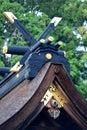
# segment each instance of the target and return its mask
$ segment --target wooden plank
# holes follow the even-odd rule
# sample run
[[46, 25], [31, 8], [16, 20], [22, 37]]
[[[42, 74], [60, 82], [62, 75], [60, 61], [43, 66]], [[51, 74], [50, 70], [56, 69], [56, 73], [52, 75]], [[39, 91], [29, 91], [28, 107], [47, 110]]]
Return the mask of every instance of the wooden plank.
[[17, 127], [26, 120], [26, 119], [34, 110], [37, 106], [39, 102], [40, 102], [47, 90], [51, 82], [53, 81], [54, 77], [54, 73], [55, 65], [47, 64], [42, 69], [38, 74], [35, 79], [34, 79], [30, 82], [26, 80], [24, 81], [14, 89], [5, 96], [0, 102], [0, 117], [1, 115], [0, 123], [1, 125], [0, 130], [4, 130], [6, 129], [10, 130], [11, 129], [15, 129]]

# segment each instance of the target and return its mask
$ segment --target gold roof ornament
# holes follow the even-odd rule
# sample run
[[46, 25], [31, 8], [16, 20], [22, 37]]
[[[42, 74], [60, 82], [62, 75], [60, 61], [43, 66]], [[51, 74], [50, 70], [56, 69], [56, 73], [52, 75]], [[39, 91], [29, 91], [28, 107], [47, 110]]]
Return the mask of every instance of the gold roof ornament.
[[5, 12], [3, 13], [4, 15], [10, 22], [11, 23], [13, 24], [14, 23], [14, 19], [17, 19], [15, 15], [11, 12]]

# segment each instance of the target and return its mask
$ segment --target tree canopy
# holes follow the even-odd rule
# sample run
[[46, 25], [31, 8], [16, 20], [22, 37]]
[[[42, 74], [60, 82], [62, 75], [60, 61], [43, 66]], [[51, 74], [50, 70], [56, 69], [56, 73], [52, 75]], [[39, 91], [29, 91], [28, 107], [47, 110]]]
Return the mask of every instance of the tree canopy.
[[[27, 45], [31, 44], [27, 42], [22, 35], [19, 30], [9, 23], [9, 21], [3, 16], [3, 12], [6, 11], [10, 11], [14, 13], [20, 21], [33, 36], [37, 39], [54, 16], [58, 17], [62, 17], [62, 19], [58, 26], [52, 31], [51, 35], [55, 38], [55, 42], [57, 41], [61, 41], [64, 43], [61, 47], [61, 49], [65, 50], [67, 53], [67, 58], [69, 62], [71, 67], [71, 71], [72, 79], [75, 85], [85, 98], [87, 101], [87, 0], [15, 0], [0, 0], [1, 7], [0, 10], [0, 20], [1, 18], [0, 27], [0, 47], [1, 49], [4, 44], [13, 45], [20, 45], [25, 46], [23, 45]], [[6, 65], [5, 66], [13, 65], [20, 57], [17, 57], [11, 58], [12, 62], [11, 64], [5, 64], [4, 60], [5, 56], [4, 57], [2, 53], [0, 48], [0, 57], [1, 61], [0, 62], [0, 66]]]

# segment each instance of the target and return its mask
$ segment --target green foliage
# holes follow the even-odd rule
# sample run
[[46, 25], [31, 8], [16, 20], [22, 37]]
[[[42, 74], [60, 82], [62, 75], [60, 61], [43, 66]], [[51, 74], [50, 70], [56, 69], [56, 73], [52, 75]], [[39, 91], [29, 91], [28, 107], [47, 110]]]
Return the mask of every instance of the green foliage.
[[76, 87], [78, 90], [82, 95], [87, 102], [87, 80], [85, 81], [80, 81], [76, 86]]
[[83, 36], [84, 46], [87, 46], [87, 31]]
[[4, 66], [4, 65], [3, 61], [0, 61], [0, 67]]
[[11, 66], [14, 66], [15, 64], [16, 63], [23, 57], [21, 56], [14, 55], [13, 57], [12, 55], [11, 62]]

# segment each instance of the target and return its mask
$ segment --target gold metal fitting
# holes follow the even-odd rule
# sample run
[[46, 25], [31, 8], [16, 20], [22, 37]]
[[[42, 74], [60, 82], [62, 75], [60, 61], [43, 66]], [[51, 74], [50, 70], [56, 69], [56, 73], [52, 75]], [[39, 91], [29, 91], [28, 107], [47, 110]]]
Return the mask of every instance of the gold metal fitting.
[[53, 95], [51, 94], [53, 93], [50, 93], [49, 89], [48, 89], [41, 101], [42, 102], [44, 103], [44, 106], [46, 106], [48, 102], [49, 102]]
[[52, 58], [52, 54], [50, 53], [48, 53], [44, 56], [49, 60], [53, 59]]
[[61, 46], [63, 43], [62, 41], [59, 41], [58, 44], [59, 45]]
[[17, 19], [15, 15], [11, 12], [3, 12], [3, 14], [10, 22], [11, 23], [13, 24], [14, 23], [14, 19]]
[[43, 39], [40, 40], [41, 43], [45, 43], [45, 40]]
[[[58, 104], [62, 107], [69, 102], [67, 100], [65, 96], [66, 95], [62, 95], [64, 94], [58, 89], [56, 87], [54, 84], [51, 84], [50, 87], [49, 92], [50, 90], [50, 94], [51, 92], [54, 98], [58, 103]], [[55, 90], [55, 91], [54, 92], [54, 90]]]
[[66, 53], [67, 54], [64, 50], [64, 57], [66, 57]]
[[54, 26], [58, 26], [57, 25], [61, 20], [63, 18], [59, 17], [54, 17], [51, 21], [51, 23], [54, 23]]
[[19, 74], [16, 74], [16, 78], [19, 78]]
[[19, 61], [10, 69], [10, 72], [17, 72], [21, 69], [23, 65], [21, 65]]
[[54, 39], [51, 35], [50, 37], [49, 35], [48, 40], [52, 42]]
[[6, 46], [4, 46], [2, 50], [3, 54], [6, 54], [8, 51], [8, 47]]

